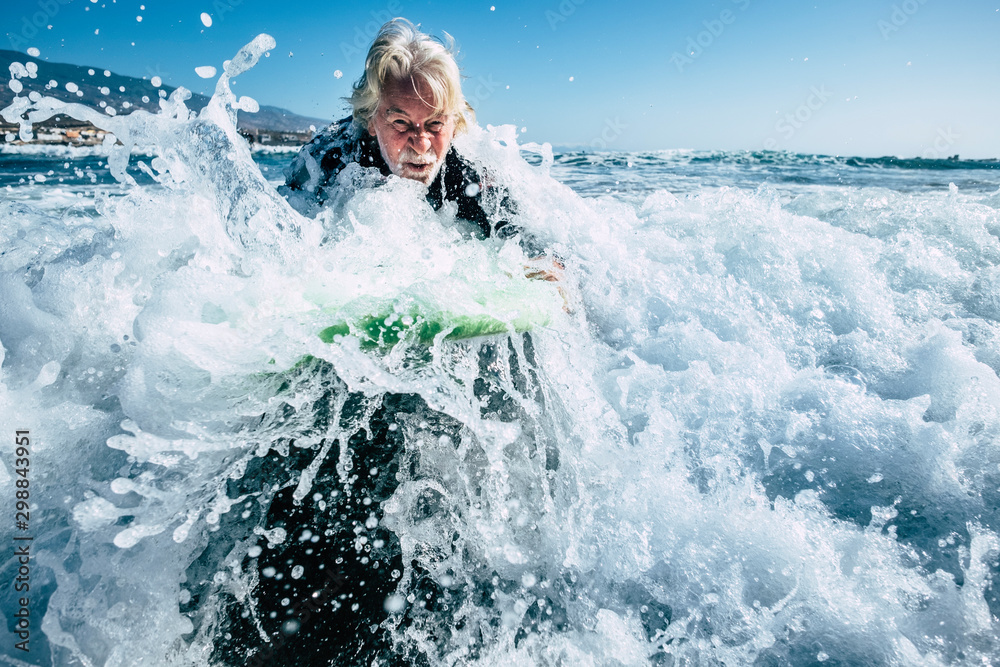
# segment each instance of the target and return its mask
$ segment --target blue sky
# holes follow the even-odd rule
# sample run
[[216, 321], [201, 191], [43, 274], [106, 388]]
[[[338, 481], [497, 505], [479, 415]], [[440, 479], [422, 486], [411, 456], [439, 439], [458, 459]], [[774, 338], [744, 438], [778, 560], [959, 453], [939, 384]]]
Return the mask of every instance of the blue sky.
[[[733, 0], [674, 2], [613, 2], [606, 0], [443, 2], [432, 0], [386, 0], [368, 3], [244, 0], [6, 0], [4, 48], [39, 48], [41, 58], [109, 69], [132, 76], [159, 76], [167, 83], [210, 94], [214, 83], [196, 76], [195, 67], [220, 64], [262, 31], [276, 37], [278, 48], [235, 84], [238, 93], [309, 116], [334, 119], [344, 115], [343, 98], [362, 69], [367, 44], [386, 16], [405, 15], [432, 34], [448, 31], [458, 41], [467, 97], [472, 98], [480, 123], [524, 126], [523, 140], [607, 150], [705, 149], [736, 150], [772, 149], [839, 155], [1000, 157], [1000, 0], [847, 0], [806, 3], [789, 0]], [[199, 19], [203, 11], [213, 16], [210, 28]]]

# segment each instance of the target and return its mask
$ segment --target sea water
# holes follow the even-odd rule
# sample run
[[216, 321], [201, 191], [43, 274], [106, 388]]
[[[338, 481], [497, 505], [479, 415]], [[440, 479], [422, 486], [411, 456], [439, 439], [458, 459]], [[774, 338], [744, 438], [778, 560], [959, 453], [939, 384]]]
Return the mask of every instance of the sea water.
[[[567, 312], [524, 336], [364, 351], [352, 337], [322, 343], [323, 306], [363, 294], [402, 292], [418, 284], [445, 302], [461, 284], [506, 281], [529, 259], [515, 241], [476, 240], [447, 207], [433, 212], [416, 184], [395, 179], [374, 188], [359, 171], [338, 204], [313, 219], [297, 215], [274, 191], [289, 155], [249, 153], [232, 128], [232, 107], [255, 103], [231, 96], [227, 83], [271, 45], [261, 37], [228, 66], [211, 107], [194, 119], [176, 94], [158, 116], [94, 117], [124, 144], [85, 152], [4, 151], [0, 158], [0, 389], [3, 612], [12, 631], [22, 595], [30, 602], [30, 654], [17, 649], [10, 633], [0, 652], [11, 665], [203, 665], [223, 662], [219, 647], [233, 638], [223, 601], [251, 602], [261, 576], [309, 577], [298, 562], [277, 573], [257, 571], [262, 552], [310, 537], [265, 526], [266, 504], [281, 484], [308, 501], [316, 467], [331, 455], [350, 492], [350, 451], [329, 448], [373, 426], [322, 418], [348, 392], [375, 403], [406, 394], [425, 407], [398, 418], [403, 458], [392, 493], [356, 532], [359, 555], [376, 526], [396, 536], [402, 570], [391, 572], [371, 549], [371, 574], [392, 582], [381, 627], [393, 643], [374, 663], [513, 665], [986, 665], [1000, 660], [1000, 171], [993, 162], [825, 158], [769, 153], [560, 153], [520, 141], [512, 127], [476, 128], [456, 145], [508, 188], [518, 207], [515, 223], [566, 264]], [[30, 432], [30, 527], [15, 528], [15, 436]], [[316, 462], [283, 478], [253, 479], [263, 459], [296, 456]], [[31, 540], [30, 593], [15, 594], [14, 536]], [[283, 626], [282, 651], [312, 640], [306, 620]], [[33, 100], [35, 119], [55, 111]]]

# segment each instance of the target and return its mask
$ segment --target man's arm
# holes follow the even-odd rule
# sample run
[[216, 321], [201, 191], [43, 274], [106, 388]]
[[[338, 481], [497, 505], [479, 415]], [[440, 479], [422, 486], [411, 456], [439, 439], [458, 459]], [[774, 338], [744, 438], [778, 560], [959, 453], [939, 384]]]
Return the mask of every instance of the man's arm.
[[278, 190], [296, 208], [301, 210], [304, 204], [308, 209], [320, 205], [326, 200], [325, 188], [346, 165], [348, 156], [354, 152], [354, 134], [350, 117], [333, 123], [317, 135], [301, 149], [285, 171], [286, 184]]

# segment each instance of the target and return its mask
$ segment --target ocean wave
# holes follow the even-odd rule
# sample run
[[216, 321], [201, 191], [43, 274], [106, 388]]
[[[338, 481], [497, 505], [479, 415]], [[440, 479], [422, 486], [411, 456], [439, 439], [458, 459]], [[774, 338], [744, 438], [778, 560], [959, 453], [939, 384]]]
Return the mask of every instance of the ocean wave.
[[[108, 154], [108, 149], [100, 145], [77, 146], [58, 144], [36, 144], [28, 143], [20, 144], [0, 143], [0, 155], [21, 156], [28, 156], [75, 159], [104, 156]], [[151, 156], [155, 154], [155, 147], [140, 147], [136, 146], [130, 152], [134, 155]]]
[[1000, 159], [912, 158], [888, 156], [876, 157], [835, 156], [769, 151], [704, 151], [676, 149], [671, 150], [625, 152], [617, 151], [568, 151], [555, 153], [557, 163], [572, 165], [588, 165], [607, 164], [619, 166], [626, 163], [639, 164], [655, 164], [659, 163], [684, 165], [695, 164], [774, 165], [783, 166], [844, 166], [862, 168], [877, 167], [911, 170], [1000, 170]]
[[[911, 192], [884, 186], [884, 179], [846, 186], [816, 167], [859, 169], [836, 159], [782, 157], [800, 182], [791, 196], [736, 169], [717, 187], [722, 154], [552, 156], [546, 146], [517, 146], [514, 127], [474, 128], [455, 144], [519, 203], [513, 222], [565, 263], [566, 313], [554, 292], [551, 322], [524, 335], [364, 347], [357, 337], [317, 335], [362, 298], [470, 304], [469, 293], [519, 281], [527, 258], [516, 241], [480, 240], [447, 208], [431, 210], [418, 183], [353, 171], [341, 176], [342, 195], [315, 218], [301, 217], [269, 185], [237, 133], [227, 79], [252, 65], [272, 42], [263, 35], [234, 59], [207, 111], [190, 119], [177, 99], [171, 115], [100, 119], [121, 138], [156, 137], [156, 154], [138, 183], [125, 153], [108, 157], [117, 186], [92, 189], [80, 206], [47, 208], [0, 199], [0, 418], [10, 432], [30, 431], [34, 604], [33, 648], [56, 664], [277, 664], [422, 662], [430, 665], [685, 664], [986, 664], [1000, 652], [1000, 599], [995, 592], [1000, 551], [1000, 213], [995, 198], [915, 181]], [[551, 174], [584, 181], [605, 168], [601, 197], [583, 197]], [[628, 173], [648, 182], [644, 190], [623, 191]], [[412, 314], [393, 311], [381, 323], [388, 327]], [[508, 305], [489, 313], [512, 322]]]

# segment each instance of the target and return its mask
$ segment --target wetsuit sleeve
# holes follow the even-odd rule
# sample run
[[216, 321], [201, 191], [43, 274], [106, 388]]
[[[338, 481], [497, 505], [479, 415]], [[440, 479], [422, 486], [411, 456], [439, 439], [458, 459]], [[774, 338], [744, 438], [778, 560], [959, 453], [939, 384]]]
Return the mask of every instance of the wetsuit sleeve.
[[323, 190], [346, 165], [347, 161], [345, 157], [353, 152], [353, 129], [351, 125], [351, 118], [347, 118], [332, 124], [302, 148], [285, 171], [286, 182], [285, 187], [288, 191], [306, 193], [313, 196], [320, 204], [325, 198]]
[[545, 248], [535, 237], [512, 222], [518, 213], [517, 203], [505, 186], [486, 186], [481, 194], [483, 204], [493, 209], [491, 229], [492, 233], [498, 238], [503, 239], [517, 238], [519, 244], [527, 256], [532, 257], [545, 254]]
[[[496, 236], [503, 239], [512, 238], [520, 232], [519, 228], [511, 222], [517, 212], [516, 204], [506, 188], [496, 183], [486, 174], [477, 169], [452, 148], [446, 158], [443, 183], [444, 199], [455, 202], [458, 208], [457, 216], [478, 226], [486, 237]], [[442, 195], [441, 186], [435, 183], [428, 194], [428, 200], [435, 209], [440, 208]]]
[[500, 238], [505, 239], [510, 238], [518, 234], [522, 231], [518, 226], [514, 225], [511, 221], [517, 213], [516, 203], [505, 187], [496, 187], [496, 194], [490, 193], [498, 199], [496, 218], [497, 221], [494, 226], [494, 233]]

